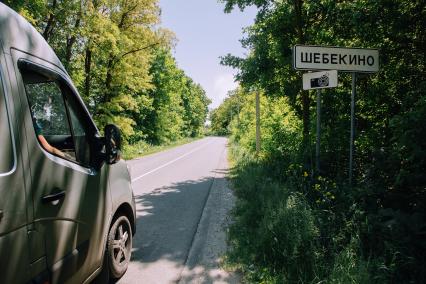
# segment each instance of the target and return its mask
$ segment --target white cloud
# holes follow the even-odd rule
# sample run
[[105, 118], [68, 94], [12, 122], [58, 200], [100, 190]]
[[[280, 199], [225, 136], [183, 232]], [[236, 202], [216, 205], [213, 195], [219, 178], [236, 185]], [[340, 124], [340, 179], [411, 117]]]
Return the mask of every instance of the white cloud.
[[226, 97], [228, 92], [237, 88], [238, 84], [237, 82], [234, 82], [234, 77], [232, 73], [227, 73], [225, 74], [221, 74], [215, 78], [214, 79], [212, 92], [208, 92], [210, 99], [211, 97], [212, 103], [210, 106], [211, 108], [215, 108], [219, 106]]

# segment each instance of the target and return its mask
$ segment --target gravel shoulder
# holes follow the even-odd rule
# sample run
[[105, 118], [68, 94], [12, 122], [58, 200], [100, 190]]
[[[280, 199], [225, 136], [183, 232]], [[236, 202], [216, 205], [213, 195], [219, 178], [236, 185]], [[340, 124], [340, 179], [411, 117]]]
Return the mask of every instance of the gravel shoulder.
[[228, 249], [226, 238], [226, 231], [231, 222], [230, 215], [230, 211], [233, 207], [235, 203], [235, 198], [230, 188], [226, 179], [226, 175], [228, 171], [227, 150], [226, 148], [222, 154], [221, 161], [219, 169], [215, 172], [215, 178], [212, 184], [208, 198], [198, 226], [197, 231], [194, 237], [190, 251], [183, 270], [180, 277], [179, 283], [241, 283], [241, 278], [236, 272], [228, 272], [221, 268], [221, 259]]

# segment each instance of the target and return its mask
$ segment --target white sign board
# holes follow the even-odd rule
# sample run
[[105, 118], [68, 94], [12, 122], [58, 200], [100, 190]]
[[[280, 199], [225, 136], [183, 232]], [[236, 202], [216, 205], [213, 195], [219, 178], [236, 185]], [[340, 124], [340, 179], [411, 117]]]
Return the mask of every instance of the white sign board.
[[295, 45], [293, 49], [293, 67], [298, 70], [336, 70], [350, 72], [360, 72], [373, 73], [379, 71], [379, 53], [378, 49], [345, 48], [315, 46]]
[[328, 70], [330, 71], [317, 72], [307, 73], [303, 74], [303, 88], [304, 90], [315, 89], [330, 88], [337, 87], [338, 81], [337, 70]]

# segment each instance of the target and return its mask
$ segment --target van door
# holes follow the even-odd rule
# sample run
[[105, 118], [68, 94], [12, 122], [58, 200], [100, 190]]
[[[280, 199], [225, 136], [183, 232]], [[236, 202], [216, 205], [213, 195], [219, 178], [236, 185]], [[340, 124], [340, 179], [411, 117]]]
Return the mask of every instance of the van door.
[[7, 70], [0, 44], [0, 250], [1, 254], [0, 261], [0, 283], [26, 283], [30, 278], [30, 261], [27, 231], [27, 199], [26, 199], [24, 178], [22, 170], [21, 155], [17, 155], [15, 147], [17, 140], [17, 130], [12, 127], [16, 125], [16, 120], [13, 119], [14, 115], [12, 97], [10, 93], [10, 87], [7, 74]]
[[94, 138], [98, 132], [67, 76], [62, 70], [47, 62], [14, 50], [13, 54], [17, 79], [25, 113], [25, 124], [28, 148], [31, 156], [29, 163], [31, 174], [31, 190], [33, 198], [35, 228], [44, 235], [44, 245], [46, 249], [46, 262], [52, 276], [52, 283], [82, 283], [97, 268], [101, 265], [103, 249], [105, 245], [105, 221], [111, 205], [107, 192], [107, 175], [105, 166], [96, 171], [90, 166], [93, 156]]

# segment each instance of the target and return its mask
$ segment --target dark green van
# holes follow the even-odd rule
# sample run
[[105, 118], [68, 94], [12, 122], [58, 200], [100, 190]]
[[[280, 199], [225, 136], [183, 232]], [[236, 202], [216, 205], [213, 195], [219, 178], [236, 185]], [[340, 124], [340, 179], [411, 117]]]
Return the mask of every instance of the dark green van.
[[130, 257], [133, 235], [135, 231], [135, 207], [127, 165], [120, 157], [121, 140], [118, 128], [113, 125], [105, 126], [105, 137], [101, 137], [98, 130], [65, 69], [53, 51], [38, 32], [23, 18], [5, 5], [0, 3], [0, 283], [87, 283], [100, 276], [119, 278], [125, 273]]

